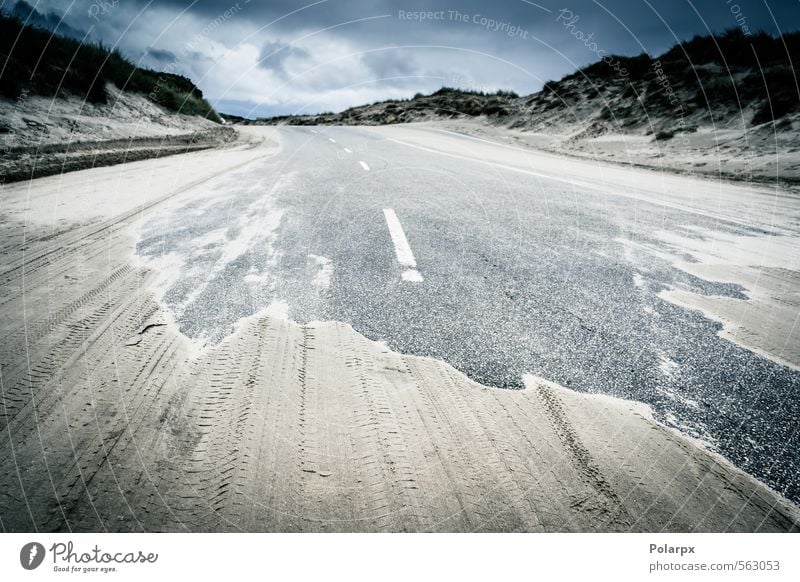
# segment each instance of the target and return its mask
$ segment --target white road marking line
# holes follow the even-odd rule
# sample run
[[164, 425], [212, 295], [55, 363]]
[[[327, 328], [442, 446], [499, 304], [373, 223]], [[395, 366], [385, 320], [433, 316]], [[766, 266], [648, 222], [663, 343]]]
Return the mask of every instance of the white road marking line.
[[344, 148], [344, 151], [347, 153], [351, 154], [353, 152], [348, 148]]
[[383, 210], [387, 224], [394, 246], [396, 257], [399, 263], [404, 266], [409, 268], [401, 274], [403, 281], [416, 282], [423, 282], [423, 277], [416, 269], [416, 261], [397, 215], [393, 209], [385, 209]]
[[328, 137], [330, 138], [328, 138], [331, 143], [336, 143], [336, 141], [332, 138]]
[[361, 166], [365, 171], [369, 171], [370, 169], [368, 165], [363, 161], [359, 161], [359, 163]]
[[315, 131], [317, 130], [311, 129], [311, 131], [313, 134], [317, 134], [319, 132]]
[[[600, 185], [583, 181], [565, 178], [554, 174], [547, 174], [514, 166], [484, 160], [477, 158], [442, 151], [414, 144], [394, 138], [386, 138], [386, 141], [396, 143], [407, 147], [456, 159], [464, 160], [519, 173], [578, 186], [610, 195], [640, 200], [668, 208], [680, 210], [688, 213], [727, 221], [742, 225], [749, 226], [745, 221], [739, 220], [731, 216], [719, 216], [703, 210], [693, 208], [677, 203], [671, 203], [664, 200], [637, 194], [633, 192], [624, 192], [612, 186]], [[471, 138], [489, 143], [496, 143], [478, 138]], [[447, 133], [451, 133], [444, 130], [432, 130]], [[509, 149], [520, 149], [509, 146]], [[462, 137], [472, 137], [456, 134]], [[504, 144], [496, 144], [504, 147]]]
[[421, 274], [415, 269], [408, 269], [401, 274], [402, 280], [410, 282], [423, 282], [423, 278]]

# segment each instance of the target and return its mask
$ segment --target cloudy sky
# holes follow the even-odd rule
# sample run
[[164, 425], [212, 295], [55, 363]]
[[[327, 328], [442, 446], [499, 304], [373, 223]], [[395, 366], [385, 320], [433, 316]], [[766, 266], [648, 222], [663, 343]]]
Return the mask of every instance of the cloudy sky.
[[[299, 0], [28, 0], [39, 14], [62, 21], [62, 30], [87, 32], [89, 38], [117, 48], [140, 65], [190, 76], [220, 111], [253, 117], [277, 114], [328, 111], [393, 97], [409, 97], [418, 92], [429, 92], [444, 85], [483, 90], [512, 89], [521, 94], [533, 92], [549, 79], [556, 79], [598, 59], [598, 54], [659, 54], [681, 39], [743, 26], [747, 31], [788, 32], [800, 29], [800, 0], [450, 0]], [[14, 8], [16, 0], [0, 0], [3, 10]]]

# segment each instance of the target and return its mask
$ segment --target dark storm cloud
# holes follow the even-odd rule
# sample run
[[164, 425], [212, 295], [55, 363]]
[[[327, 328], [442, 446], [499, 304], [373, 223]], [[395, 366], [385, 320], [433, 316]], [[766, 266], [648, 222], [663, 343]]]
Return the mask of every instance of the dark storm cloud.
[[43, 13], [27, 2], [20, 0], [14, 4], [11, 13], [20, 20], [26, 23], [37, 27], [56, 32], [59, 34], [81, 40], [87, 37], [87, 32], [74, 28], [63, 21], [63, 14], [54, 11]]
[[286, 68], [287, 60], [292, 59], [304, 59], [310, 56], [309, 52], [304, 49], [292, 46], [286, 43], [279, 41], [266, 42], [262, 47], [258, 62], [258, 66], [263, 69], [271, 71], [284, 78], [288, 75]]
[[168, 50], [164, 50], [158, 49], [150, 48], [146, 50], [146, 56], [147, 56], [156, 61], [162, 63], [170, 63], [175, 62], [177, 58], [176, 54]]
[[361, 59], [364, 64], [376, 77], [385, 78], [414, 75], [419, 69], [419, 65], [415, 60], [402, 53], [397, 52], [395, 49], [391, 48], [386, 50], [380, 50], [368, 52], [362, 55]]
[[[745, 26], [751, 32], [762, 30], [774, 33], [799, 29], [800, 3], [783, 0], [498, 0], [425, 1], [421, 0], [237, 0], [60, 0], [39, 0], [34, 7], [41, 13], [65, 13], [65, 23], [132, 56], [158, 63], [160, 50], [176, 54], [175, 67], [195, 80], [209, 97], [221, 99], [220, 108], [234, 102], [238, 112], [243, 112], [242, 103], [250, 103], [257, 114], [306, 108], [336, 109], [385, 96], [397, 97], [401, 89], [409, 93], [436, 89], [439, 84], [511, 89], [524, 94], [538, 89], [545, 80], [560, 77], [599, 59], [597, 53], [631, 55], [646, 52], [660, 54], [678, 41], [697, 35]], [[574, 34], [575, 29], [591, 37], [591, 46]], [[397, 83], [402, 76], [414, 81]]]
[[[457, 2], [447, 2], [424, 0], [300, 0], [272, 0], [265, 2], [254, 0], [201, 0], [193, 3], [185, 0], [157, 0], [149, 4], [153, 7], [169, 7], [175, 11], [185, 10], [190, 4], [192, 12], [212, 20], [234, 7], [262, 26], [281, 18], [280, 28], [284, 30], [316, 29], [380, 14], [393, 15], [395, 23], [354, 25], [350, 30], [367, 37], [386, 37], [387, 30], [393, 29], [399, 13], [454, 11], [472, 16], [480, 14], [529, 29], [552, 27], [553, 17], [564, 7], [577, 14], [588, 27], [600, 30], [625, 30], [628, 36], [635, 36], [646, 45], [649, 35], [664, 32], [664, 36], [706, 33], [706, 26], [714, 31], [737, 26], [737, 20], [731, 9], [735, 6], [754, 28], [774, 32], [780, 27], [783, 31], [796, 29], [800, 23], [800, 7], [797, 2], [784, 0], [606, 0], [540, 0], [534, 3], [523, 0], [501, 0], [493, 3], [482, 0], [461, 0]], [[145, 0], [126, 0], [126, 4], [145, 5]], [[407, 30], [412, 37], [424, 36]], [[465, 36], [473, 35], [474, 31], [464, 31]]]

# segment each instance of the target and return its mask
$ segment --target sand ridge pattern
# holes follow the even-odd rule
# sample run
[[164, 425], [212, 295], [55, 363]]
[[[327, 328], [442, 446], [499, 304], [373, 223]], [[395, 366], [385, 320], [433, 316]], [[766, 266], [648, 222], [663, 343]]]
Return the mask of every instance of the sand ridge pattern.
[[28, 243], [66, 250], [25, 266], [27, 292], [23, 319], [20, 271], [5, 272], [3, 356], [2, 473], [0, 512], [4, 531], [466, 531], [797, 530], [797, 510], [761, 484], [644, 415], [639, 405], [574, 393], [542, 381], [520, 392], [486, 388], [437, 360], [399, 355], [336, 322], [301, 324], [260, 314], [243, 320], [236, 333], [216, 346], [193, 356], [184, 337], [168, 321], [145, 287], [153, 273], [125, 262], [131, 243], [120, 230], [64, 247], [55, 240]]

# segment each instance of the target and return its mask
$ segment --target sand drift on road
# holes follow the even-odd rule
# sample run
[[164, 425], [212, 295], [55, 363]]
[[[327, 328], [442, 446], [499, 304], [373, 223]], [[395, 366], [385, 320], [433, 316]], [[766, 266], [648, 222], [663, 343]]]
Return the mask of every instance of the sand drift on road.
[[800, 439], [797, 429], [800, 354], [793, 325], [800, 307], [797, 297], [797, 200], [793, 195], [583, 162], [507, 147], [427, 127], [285, 129], [281, 129], [282, 153], [175, 197], [139, 228], [137, 252], [144, 265], [159, 273], [158, 294], [183, 331], [198, 346], [215, 345], [233, 332], [241, 319], [268, 308], [297, 322], [342, 321], [400, 353], [440, 358], [482, 385], [522, 389], [524, 375], [530, 373], [580, 391], [607, 394], [649, 404], [658, 420], [702, 442], [795, 501], [800, 498]]

